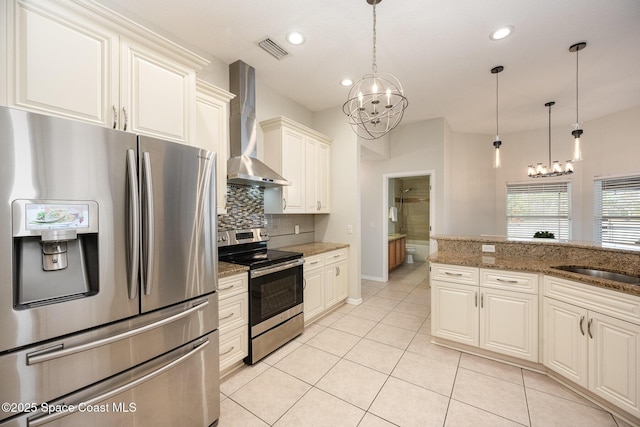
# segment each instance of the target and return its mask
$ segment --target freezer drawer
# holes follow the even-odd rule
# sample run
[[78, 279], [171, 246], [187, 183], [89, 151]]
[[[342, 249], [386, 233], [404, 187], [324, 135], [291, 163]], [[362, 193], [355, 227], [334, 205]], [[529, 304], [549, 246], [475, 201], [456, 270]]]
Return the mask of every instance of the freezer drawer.
[[[30, 403], [37, 402], [46, 402], [95, 383], [145, 362], [183, 345], [218, 328], [218, 294], [214, 293], [178, 305], [90, 331], [2, 355], [0, 359], [0, 371], [2, 375], [0, 382], [0, 402]], [[14, 414], [1, 410], [0, 421]]]
[[[2, 427], [34, 427], [43, 426], [52, 427], [173, 426], [215, 426], [220, 415], [218, 353], [218, 331], [216, 330], [179, 348], [139, 366], [81, 391], [45, 404], [38, 404], [38, 411], [20, 415], [0, 423]], [[61, 412], [43, 413], [42, 409], [49, 411], [59, 407]]]

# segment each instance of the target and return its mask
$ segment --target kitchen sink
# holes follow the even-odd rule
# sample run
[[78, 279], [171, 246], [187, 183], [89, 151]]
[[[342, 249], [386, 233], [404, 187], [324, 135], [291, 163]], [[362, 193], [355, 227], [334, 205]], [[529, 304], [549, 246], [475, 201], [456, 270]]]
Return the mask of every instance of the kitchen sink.
[[640, 285], [640, 277], [624, 274], [612, 272], [604, 270], [586, 267], [574, 266], [555, 266], [551, 268], [575, 273], [583, 275], [605, 279], [633, 285]]

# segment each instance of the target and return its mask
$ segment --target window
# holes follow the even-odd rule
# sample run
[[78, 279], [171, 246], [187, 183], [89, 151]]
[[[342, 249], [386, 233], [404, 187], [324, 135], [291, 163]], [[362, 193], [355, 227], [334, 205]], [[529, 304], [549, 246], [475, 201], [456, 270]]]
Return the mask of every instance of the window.
[[628, 177], [594, 179], [594, 236], [596, 241], [608, 247], [623, 247], [633, 249], [640, 249], [640, 176], [632, 176]]
[[532, 238], [537, 231], [547, 231], [554, 234], [555, 238], [565, 240], [570, 238], [570, 201], [570, 182], [553, 182], [551, 183], [521, 184], [507, 184], [507, 237], [512, 238]]

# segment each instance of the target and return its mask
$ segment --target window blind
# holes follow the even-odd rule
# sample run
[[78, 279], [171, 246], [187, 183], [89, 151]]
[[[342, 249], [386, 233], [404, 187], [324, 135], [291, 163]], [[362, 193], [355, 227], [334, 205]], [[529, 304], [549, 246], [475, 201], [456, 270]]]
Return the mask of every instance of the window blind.
[[640, 176], [629, 176], [631, 177], [603, 178], [594, 180], [594, 239], [606, 246], [621, 246], [633, 249], [640, 249]]
[[512, 238], [532, 238], [537, 231], [547, 231], [553, 233], [556, 239], [570, 239], [570, 223], [571, 219], [570, 204], [570, 182], [554, 182], [552, 183], [520, 184], [507, 184], [507, 237]]

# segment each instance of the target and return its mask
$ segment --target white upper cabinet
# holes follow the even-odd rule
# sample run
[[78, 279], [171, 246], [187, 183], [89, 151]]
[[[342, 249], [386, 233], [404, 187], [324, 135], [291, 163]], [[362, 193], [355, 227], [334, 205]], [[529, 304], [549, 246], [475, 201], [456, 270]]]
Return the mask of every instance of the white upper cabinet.
[[311, 129], [283, 117], [260, 122], [264, 134], [264, 162], [292, 184], [289, 186], [265, 189], [265, 213], [329, 213], [330, 188], [329, 183], [330, 161], [330, 149], [331, 139]]
[[227, 171], [226, 166], [229, 149], [229, 134], [228, 130], [229, 108], [229, 101], [235, 96], [230, 93], [201, 80], [196, 80], [196, 136], [194, 145], [216, 153], [217, 203], [217, 214], [226, 214], [226, 199]]
[[7, 105], [16, 108], [83, 121], [169, 140], [186, 143], [193, 141], [195, 126], [195, 72], [208, 62], [96, 3], [31, 0], [9, 0], [7, 4], [6, 26], [7, 44]]

